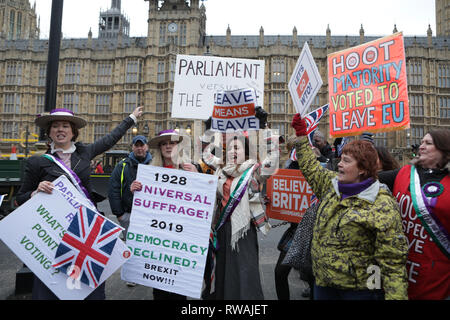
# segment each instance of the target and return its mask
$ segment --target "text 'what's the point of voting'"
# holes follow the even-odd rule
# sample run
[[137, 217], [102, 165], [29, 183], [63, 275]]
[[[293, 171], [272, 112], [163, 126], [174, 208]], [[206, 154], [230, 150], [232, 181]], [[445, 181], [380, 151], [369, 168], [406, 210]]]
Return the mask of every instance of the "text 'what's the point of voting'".
[[[58, 249], [63, 239], [67, 234], [71, 223], [77, 216], [81, 207], [90, 208], [91, 206], [85, 197], [81, 195], [65, 176], [61, 176], [53, 182], [55, 187], [52, 194], [38, 193], [6, 217], [0, 223], [0, 238], [39, 279], [60, 299], [67, 300], [82, 300], [95, 289], [79, 280], [82, 274], [78, 273], [74, 276], [71, 271], [66, 274], [53, 267]], [[105, 281], [110, 276], [125, 262], [129, 255], [128, 249], [121, 240], [117, 239], [108, 261], [103, 270], [99, 279], [98, 285]], [[88, 253], [84, 259], [89, 259], [90, 255]], [[105, 216], [101, 219], [109, 221]]]

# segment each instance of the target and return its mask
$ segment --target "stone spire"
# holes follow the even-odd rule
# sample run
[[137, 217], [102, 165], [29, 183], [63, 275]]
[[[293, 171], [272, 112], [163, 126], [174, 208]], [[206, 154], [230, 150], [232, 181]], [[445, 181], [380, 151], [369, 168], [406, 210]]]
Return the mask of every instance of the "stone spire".
[[364, 29], [362, 24], [361, 23], [361, 27], [359, 31], [360, 37], [360, 43], [361, 45], [364, 41]]

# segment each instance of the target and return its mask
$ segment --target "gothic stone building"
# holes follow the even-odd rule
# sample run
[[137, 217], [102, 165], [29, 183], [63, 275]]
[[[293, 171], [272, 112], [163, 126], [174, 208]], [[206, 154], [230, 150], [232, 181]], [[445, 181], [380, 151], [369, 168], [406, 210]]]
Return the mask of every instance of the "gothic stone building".
[[[324, 83], [311, 108], [315, 108], [327, 103], [327, 54], [380, 38], [365, 36], [362, 25], [358, 36], [333, 36], [328, 26], [324, 35], [302, 35], [294, 27], [291, 35], [265, 36], [263, 26], [256, 35], [234, 36], [229, 26], [225, 35], [207, 35], [206, 25], [207, 11], [203, 3], [198, 0], [170, 0], [164, 1], [148, 0], [148, 37], [129, 37], [130, 20], [121, 12], [120, 0], [112, 0], [111, 9], [99, 14], [99, 38], [93, 38], [91, 31], [85, 39], [61, 39], [57, 97], [57, 106], [70, 109], [88, 121], [88, 126], [81, 131], [79, 141], [91, 142], [108, 132], [138, 105], [144, 104], [145, 113], [137, 128], [139, 132], [151, 136], [164, 129], [193, 126], [192, 121], [170, 118], [176, 54], [205, 55], [265, 60], [265, 75], [264, 108], [269, 114], [269, 127], [279, 129], [281, 134], [288, 135], [293, 133], [290, 123], [295, 112], [287, 85], [304, 43], [308, 42]], [[38, 133], [34, 123], [35, 115], [44, 112], [48, 40], [39, 38], [39, 25], [36, 21], [35, 8], [31, 8], [28, 0], [0, 0], [0, 148], [2, 153], [10, 153], [11, 143], [4, 140], [21, 137], [27, 126], [31, 132]], [[375, 135], [376, 144], [385, 146], [400, 159], [409, 151], [409, 146], [418, 142], [427, 130], [437, 127], [450, 128], [450, 86], [449, 23], [450, 9], [449, 0], [436, 0], [437, 35], [433, 35], [430, 26], [424, 26], [424, 36], [405, 37], [411, 120], [410, 130]], [[128, 149], [133, 135], [131, 131], [116, 145], [116, 149]], [[321, 121], [320, 127], [323, 132], [328, 132], [328, 116]]]

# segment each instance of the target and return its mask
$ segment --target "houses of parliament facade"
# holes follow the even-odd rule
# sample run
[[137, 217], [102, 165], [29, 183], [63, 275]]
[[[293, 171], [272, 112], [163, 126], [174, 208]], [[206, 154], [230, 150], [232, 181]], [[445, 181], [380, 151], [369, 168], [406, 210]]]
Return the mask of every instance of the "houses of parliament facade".
[[[110, 9], [99, 13], [98, 38], [93, 38], [90, 31], [84, 39], [61, 39], [57, 95], [57, 107], [69, 108], [89, 123], [80, 133], [78, 140], [89, 143], [109, 132], [127, 115], [139, 105], [145, 105], [145, 113], [137, 128], [139, 133], [150, 137], [165, 129], [194, 127], [192, 120], [171, 119], [171, 110], [176, 58], [177, 54], [206, 55], [265, 60], [264, 109], [269, 113], [268, 122], [271, 128], [278, 129], [281, 135], [293, 134], [290, 122], [295, 111], [288, 89], [288, 83], [304, 43], [308, 43], [324, 83], [315, 99], [311, 110], [328, 103], [327, 54], [380, 38], [364, 36], [363, 25], [356, 36], [333, 36], [328, 26], [323, 35], [302, 35], [294, 27], [291, 35], [265, 36], [263, 26], [256, 35], [235, 36], [229, 26], [225, 35], [207, 35], [206, 24], [207, 15], [205, 5], [198, 0], [139, 0], [148, 2], [148, 37], [129, 37], [130, 22], [122, 11], [120, 0], [112, 0]], [[11, 152], [11, 142], [4, 141], [21, 137], [26, 128], [32, 133], [39, 133], [34, 123], [35, 115], [44, 112], [48, 39], [39, 39], [39, 24], [35, 6], [31, 6], [29, 0], [0, 0], [0, 150], [2, 154]], [[436, 35], [430, 26], [424, 26], [424, 36], [404, 37], [405, 47], [411, 126], [409, 130], [375, 134], [375, 144], [384, 146], [401, 160], [413, 144], [418, 143], [428, 129], [439, 127], [450, 128], [450, 0], [435, 0], [436, 18]], [[134, 133], [130, 130], [114, 148], [128, 150]], [[320, 129], [327, 134], [329, 120], [327, 115], [320, 123]], [[393, 25], [393, 32], [397, 32], [397, 27]]]

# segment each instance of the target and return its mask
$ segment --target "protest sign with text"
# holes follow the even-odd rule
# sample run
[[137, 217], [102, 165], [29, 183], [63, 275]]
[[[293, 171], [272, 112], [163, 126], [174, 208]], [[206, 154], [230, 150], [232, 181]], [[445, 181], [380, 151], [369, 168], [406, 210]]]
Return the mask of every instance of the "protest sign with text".
[[381, 132], [407, 129], [410, 123], [407, 84], [405, 51], [402, 33], [397, 33], [392, 35], [351, 48], [328, 55], [328, 76], [330, 116], [330, 136], [337, 137], [358, 135], [364, 132]]
[[313, 100], [323, 83], [313, 57], [311, 53], [307, 42], [306, 41], [298, 60], [288, 85], [289, 89], [296, 111], [303, 116], [307, 111]]
[[233, 90], [243, 88], [254, 88], [259, 106], [264, 106], [264, 60], [257, 60], [228, 58], [209, 56], [201, 56], [177, 55], [172, 106], [172, 118], [200, 119], [205, 120], [209, 118], [212, 114], [214, 102], [214, 95], [217, 91], [226, 90]]
[[259, 130], [259, 119], [255, 117], [256, 97], [255, 90], [252, 88], [243, 89], [230, 91], [220, 91], [215, 94], [214, 107], [212, 116], [211, 127], [211, 131], [228, 132], [255, 130]]
[[[6, 217], [0, 223], [0, 238], [59, 299], [82, 300], [95, 289], [79, 281], [79, 275], [71, 277], [52, 267], [57, 250], [72, 221], [76, 216], [81, 206], [87, 206], [87, 199], [78, 192], [65, 176], [61, 176], [53, 182], [55, 186], [52, 194], [38, 193]], [[101, 276], [99, 284], [103, 282], [117, 270], [125, 261], [129, 253], [128, 249], [122, 241], [118, 240], [115, 245], [108, 263]]]
[[195, 298], [200, 298], [209, 243], [209, 237], [217, 187], [217, 176], [139, 164], [136, 179], [141, 182], [143, 186], [141, 191], [135, 191], [130, 223], [126, 238], [126, 244], [133, 254], [122, 269], [122, 279], [128, 281]]
[[283, 220], [296, 223], [300, 222], [307, 208], [308, 208], [317, 200], [309, 185], [300, 170], [284, 169], [278, 169], [276, 173], [267, 180], [267, 195], [271, 201], [267, 207], [266, 212], [269, 217], [275, 219]]

